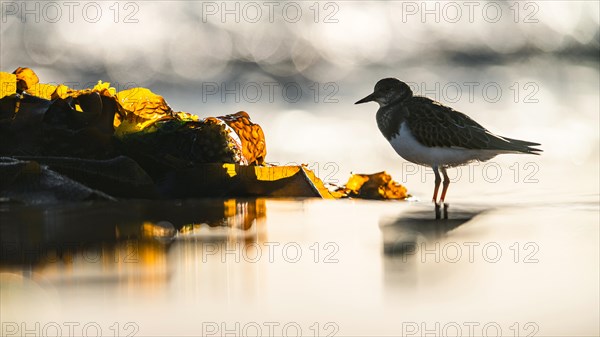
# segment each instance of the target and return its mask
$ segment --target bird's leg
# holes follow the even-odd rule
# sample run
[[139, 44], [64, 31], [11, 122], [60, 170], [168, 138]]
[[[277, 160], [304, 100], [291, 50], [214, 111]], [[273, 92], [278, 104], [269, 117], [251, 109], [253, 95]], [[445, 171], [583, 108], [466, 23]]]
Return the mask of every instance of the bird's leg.
[[440, 204], [436, 203], [435, 204], [435, 219], [438, 220], [436, 219], [441, 219], [441, 209]]
[[441, 181], [441, 177], [438, 171], [438, 166], [433, 166], [432, 168], [435, 175], [435, 183], [434, 192], [433, 196], [432, 201], [437, 204], [437, 197], [440, 185], [442, 180]]
[[434, 192], [432, 200], [434, 202], [435, 206], [435, 213], [436, 219], [440, 219], [441, 218], [440, 205], [437, 201], [437, 197], [439, 189], [439, 187], [441, 183], [441, 177], [438, 171], [438, 166], [432, 166], [433, 171], [435, 175], [435, 183]]
[[440, 170], [444, 176], [442, 192], [440, 200], [440, 204], [444, 204], [443, 213], [443, 218], [446, 219], [448, 218], [448, 211], [447, 213], [448, 208], [448, 204], [444, 202], [446, 194], [447, 191], [450, 183], [450, 180], [447, 174], [446, 168], [442, 167]]
[[450, 180], [447, 174], [446, 168], [442, 167], [440, 170], [442, 173], [444, 177], [443, 184], [442, 195], [441, 193], [440, 203], [443, 203], [445, 199], [446, 194], [450, 183]]
[[448, 203], [444, 203], [443, 206], [443, 217], [444, 219], [448, 219], [448, 211], [449, 205]]

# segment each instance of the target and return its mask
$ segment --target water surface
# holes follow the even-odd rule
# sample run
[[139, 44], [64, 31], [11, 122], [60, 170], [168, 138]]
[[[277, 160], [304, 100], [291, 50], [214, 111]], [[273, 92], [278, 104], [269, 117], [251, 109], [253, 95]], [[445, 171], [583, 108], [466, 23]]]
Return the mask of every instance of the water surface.
[[[501, 202], [502, 195], [490, 197], [499, 201], [494, 207], [466, 198], [451, 204], [449, 220], [433, 220], [433, 206], [426, 202], [398, 202], [252, 199], [248, 200], [203, 200], [167, 203], [158, 217], [152, 202], [81, 204], [48, 208], [41, 211], [15, 209], [2, 211], [2, 290], [3, 334], [34, 329], [43, 334], [59, 327], [64, 335], [70, 330], [91, 334], [99, 327], [104, 335], [135, 333], [139, 335], [200, 334], [224, 336], [227, 332], [239, 335], [296, 335], [296, 330], [305, 335], [422, 335], [431, 330], [438, 334], [493, 335], [496, 329], [504, 335], [565, 335], [593, 335], [598, 333], [599, 280], [598, 207], [593, 196], [576, 203], [557, 204]], [[15, 214], [31, 215], [19, 233], [13, 233]], [[26, 255], [26, 260], [19, 260], [17, 252]], [[65, 215], [76, 213], [80, 218]]]

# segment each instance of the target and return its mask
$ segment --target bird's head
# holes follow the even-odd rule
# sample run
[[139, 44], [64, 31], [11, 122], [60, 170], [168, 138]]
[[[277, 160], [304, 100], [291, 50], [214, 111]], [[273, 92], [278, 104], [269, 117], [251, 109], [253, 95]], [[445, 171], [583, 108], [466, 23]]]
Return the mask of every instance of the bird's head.
[[354, 104], [359, 104], [373, 101], [377, 102], [381, 106], [385, 106], [393, 102], [405, 100], [413, 96], [413, 92], [407, 84], [395, 78], [385, 78], [376, 83], [373, 93], [358, 101]]

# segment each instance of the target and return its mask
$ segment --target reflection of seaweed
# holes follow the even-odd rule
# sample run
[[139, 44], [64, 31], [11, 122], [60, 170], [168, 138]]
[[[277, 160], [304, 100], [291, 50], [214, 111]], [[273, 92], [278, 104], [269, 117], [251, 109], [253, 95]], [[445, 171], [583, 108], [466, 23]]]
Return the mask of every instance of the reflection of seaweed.
[[[210, 240], [227, 240], [229, 235], [254, 229], [266, 215], [265, 199], [235, 200], [231, 199], [226, 201], [212, 200], [157, 201], [122, 201], [118, 203], [94, 203], [64, 204], [51, 207], [41, 207], [14, 205], [3, 205], [4, 212], [0, 212], [0, 243], [3, 248], [0, 258], [0, 262], [10, 264], [46, 264], [50, 257], [63, 256], [64, 251], [72, 254], [74, 250], [83, 251], [91, 247], [106, 247], [110, 250], [117, 249], [124, 242], [132, 242], [139, 247], [161, 244], [167, 249], [178, 232], [184, 237], [189, 234], [196, 239], [206, 237]], [[210, 234], [206, 231], [198, 232], [192, 230], [202, 227], [222, 228]], [[259, 234], [257, 230], [242, 236], [246, 240], [254, 238]], [[215, 237], [217, 231], [219, 236]]]

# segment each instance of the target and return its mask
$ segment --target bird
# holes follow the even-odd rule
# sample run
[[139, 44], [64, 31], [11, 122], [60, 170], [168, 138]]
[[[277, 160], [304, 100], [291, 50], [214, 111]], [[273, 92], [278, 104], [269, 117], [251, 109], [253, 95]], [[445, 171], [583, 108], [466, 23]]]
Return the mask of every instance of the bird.
[[[379, 106], [376, 116], [378, 128], [399, 156], [410, 162], [432, 168], [435, 175], [435, 183], [432, 201], [434, 202], [436, 219], [441, 217], [440, 205], [444, 206], [444, 219], [448, 217], [448, 205], [445, 200], [450, 181], [446, 169], [469, 164], [476, 161], [484, 162], [500, 154], [515, 153], [539, 155], [543, 150], [536, 148], [542, 144], [510, 138], [494, 134], [465, 114], [427, 97], [414, 95], [409, 85], [395, 78], [385, 78], [378, 81], [374, 88], [374, 92], [355, 103], [377, 102]], [[443, 186], [439, 202], [437, 200], [440, 184]], [[443, 183], [440, 174], [444, 175]]]

